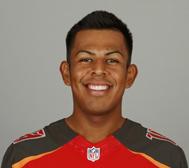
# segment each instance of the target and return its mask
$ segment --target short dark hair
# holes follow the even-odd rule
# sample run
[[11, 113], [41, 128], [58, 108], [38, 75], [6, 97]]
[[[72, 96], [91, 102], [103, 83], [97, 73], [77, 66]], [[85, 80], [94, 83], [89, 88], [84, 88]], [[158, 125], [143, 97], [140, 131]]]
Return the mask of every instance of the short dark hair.
[[128, 66], [131, 62], [131, 59], [133, 44], [132, 34], [125, 23], [124, 23], [112, 13], [105, 11], [97, 10], [99, 11], [95, 11], [87, 15], [83, 18], [71, 28], [67, 34], [66, 41], [67, 58], [67, 62], [70, 63], [70, 58], [71, 52], [74, 42], [75, 38], [77, 33], [82, 30], [95, 29], [108, 29], [118, 31], [122, 33], [125, 39], [125, 43], [128, 49], [129, 55], [128, 62]]

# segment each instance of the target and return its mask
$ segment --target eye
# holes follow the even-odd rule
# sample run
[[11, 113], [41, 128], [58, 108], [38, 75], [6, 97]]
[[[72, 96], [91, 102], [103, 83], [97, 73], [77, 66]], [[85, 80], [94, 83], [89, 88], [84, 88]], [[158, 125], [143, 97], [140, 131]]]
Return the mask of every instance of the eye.
[[119, 61], [115, 59], [108, 59], [105, 61], [109, 64], [114, 64], [119, 63]]
[[92, 58], [82, 58], [78, 60], [80, 61], [78, 62], [87, 62], [85, 63], [89, 62], [92, 62], [93, 61]]

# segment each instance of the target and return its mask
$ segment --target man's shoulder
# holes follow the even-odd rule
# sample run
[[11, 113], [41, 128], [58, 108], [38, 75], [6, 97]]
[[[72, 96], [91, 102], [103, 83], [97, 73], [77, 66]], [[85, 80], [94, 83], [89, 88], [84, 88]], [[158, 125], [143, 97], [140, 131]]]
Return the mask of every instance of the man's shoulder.
[[50, 141], [53, 131], [56, 130], [56, 127], [53, 126], [56, 125], [62, 121], [60, 120], [55, 122], [54, 122], [42, 128], [37, 130], [38, 131], [32, 131], [34, 132], [27, 133], [21, 136], [15, 140], [13, 141], [12, 146], [16, 147], [27, 146], [31, 146], [39, 144]]
[[170, 138], [158, 132], [151, 128], [148, 128], [144, 126], [137, 122], [130, 120], [129, 119], [130, 130], [129, 128], [131, 138], [132, 138], [139, 142], [143, 141], [145, 145], [166, 145], [174, 148], [175, 147], [177, 148], [178, 145], [177, 145], [175, 141], [174, 141]]
[[62, 136], [65, 136], [64, 133], [65, 128], [64, 119], [63, 119], [56, 121], [49, 124], [42, 128], [30, 133], [27, 133], [13, 141], [12, 145], [16, 147], [23, 146], [27, 146], [25, 145], [31, 146], [39, 144], [41, 145], [42, 142], [51, 143], [57, 143], [54, 140], [58, 134], [62, 133]]
[[182, 149], [172, 140], [166, 136], [163, 135], [157, 132], [150, 128], [147, 128], [140, 124], [131, 120], [128, 120], [126, 125], [125, 126], [117, 136], [120, 141], [128, 148], [132, 151], [137, 153], [146, 157], [149, 157], [155, 160], [170, 166], [172, 167], [179, 164], [186, 164], [186, 161], [184, 153]]
[[40, 129], [36, 131], [31, 133], [28, 133], [24, 135], [13, 141], [13, 144], [18, 144], [25, 141], [33, 140], [40, 139], [46, 137], [46, 134], [44, 129]]
[[38, 129], [38, 130], [31, 133], [28, 133], [20, 137], [13, 141], [13, 142], [8, 148], [4, 156], [3, 162], [7, 164], [12, 163], [10, 164], [15, 163], [31, 156], [36, 156], [50, 152], [52, 152], [65, 143], [65, 140], [61, 140], [67, 138], [64, 138], [64, 131], [62, 131], [60, 136], [60, 131], [64, 128], [65, 130], [63, 122], [64, 123], [63, 119], [58, 121], [57, 121], [50, 124], [41, 129]]
[[[129, 134], [128, 138], [130, 139], [131, 137], [132, 141], [129, 145], [133, 148], [135, 147], [135, 144], [141, 144], [137, 146], [138, 150], [141, 148], [148, 151], [153, 150], [151, 151], [158, 150], [160, 153], [161, 151], [161, 150], [166, 153], [167, 152], [174, 152], [174, 153], [178, 151], [180, 152], [180, 148], [175, 141], [160, 133], [151, 128], [148, 128], [135, 121], [129, 120], [130, 129], [127, 130], [129, 130]], [[134, 144], [132, 143], [133, 141], [134, 143]]]

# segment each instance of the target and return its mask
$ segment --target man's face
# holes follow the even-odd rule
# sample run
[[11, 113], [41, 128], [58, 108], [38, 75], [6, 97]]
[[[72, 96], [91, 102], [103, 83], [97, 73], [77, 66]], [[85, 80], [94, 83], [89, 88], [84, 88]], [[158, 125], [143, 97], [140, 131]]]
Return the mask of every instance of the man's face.
[[133, 65], [127, 66], [128, 54], [128, 50], [125, 44], [124, 36], [120, 32], [112, 30], [97, 30], [84, 30], [77, 33], [73, 47], [71, 53], [70, 62], [70, 66], [64, 62], [61, 67], [61, 71], [66, 84], [71, 86], [73, 95], [74, 105], [74, 111], [78, 111], [91, 114], [100, 115], [114, 111], [120, 110], [121, 108], [122, 97], [125, 89], [126, 88], [130, 87], [134, 80], [137, 73], [137, 68]]

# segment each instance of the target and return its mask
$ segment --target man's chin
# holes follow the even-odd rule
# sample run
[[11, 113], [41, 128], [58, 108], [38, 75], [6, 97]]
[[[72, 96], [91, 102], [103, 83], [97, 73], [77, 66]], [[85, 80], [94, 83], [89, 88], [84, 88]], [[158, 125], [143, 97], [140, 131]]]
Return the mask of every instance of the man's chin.
[[100, 116], [99, 117], [104, 115], [108, 115], [106, 114], [111, 113], [112, 110], [108, 108], [107, 108], [104, 106], [100, 107], [91, 108], [91, 107], [86, 109], [86, 113], [90, 115], [96, 116]]

